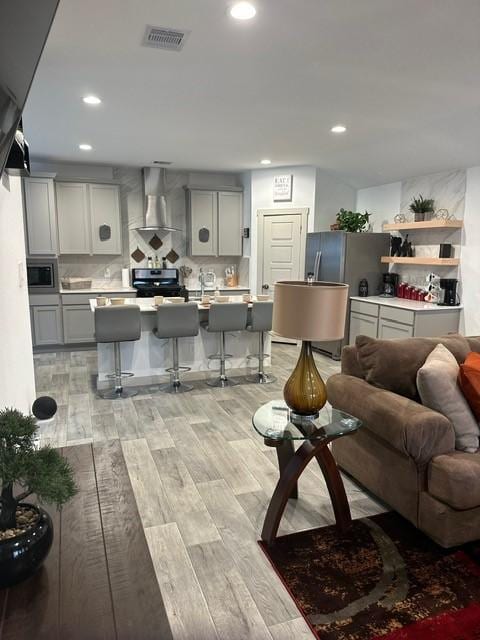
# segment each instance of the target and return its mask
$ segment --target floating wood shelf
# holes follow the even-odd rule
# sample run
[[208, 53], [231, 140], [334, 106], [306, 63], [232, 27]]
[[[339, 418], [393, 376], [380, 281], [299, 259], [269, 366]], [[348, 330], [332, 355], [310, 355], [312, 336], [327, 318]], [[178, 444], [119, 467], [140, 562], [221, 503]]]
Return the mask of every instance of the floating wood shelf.
[[383, 231], [419, 230], [435, 229], [439, 230], [444, 229], [461, 229], [463, 226], [463, 220], [431, 220], [429, 221], [415, 222], [395, 223], [383, 224]]
[[397, 257], [383, 256], [380, 261], [385, 264], [395, 264], [418, 265], [425, 265], [453, 267], [458, 266], [460, 262], [458, 258], [439, 258], [422, 256], [424, 257]]

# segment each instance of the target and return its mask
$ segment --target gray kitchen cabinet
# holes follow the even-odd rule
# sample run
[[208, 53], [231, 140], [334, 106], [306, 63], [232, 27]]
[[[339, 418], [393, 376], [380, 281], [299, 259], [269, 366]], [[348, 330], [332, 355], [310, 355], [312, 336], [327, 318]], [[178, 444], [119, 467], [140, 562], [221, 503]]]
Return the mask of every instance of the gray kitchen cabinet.
[[54, 306], [36, 306], [32, 307], [32, 333], [34, 346], [40, 346], [57, 345], [63, 343], [63, 337], [61, 311], [59, 304]]
[[218, 256], [241, 256], [243, 247], [242, 242], [243, 218], [243, 193], [222, 191], [218, 193]]
[[59, 242], [59, 253], [63, 255], [67, 254], [92, 255], [118, 255], [122, 253], [120, 200], [118, 186], [106, 184], [91, 184], [76, 182], [56, 182], [57, 213]]
[[377, 338], [378, 330], [378, 318], [368, 315], [357, 313], [352, 311], [350, 315], [350, 336], [349, 343], [354, 344], [357, 335], [365, 335], [373, 338]]
[[414, 326], [400, 323], [381, 318], [380, 319], [378, 325], [378, 339], [387, 339], [406, 338], [413, 337], [414, 333]]
[[403, 308], [400, 303], [398, 307], [394, 305], [385, 305], [380, 302], [352, 299], [351, 303], [349, 344], [354, 344], [357, 336], [362, 335], [380, 339], [390, 339], [414, 337], [435, 337], [458, 331], [461, 309], [457, 307], [440, 307], [427, 309]]
[[84, 343], [88, 343], [95, 342], [94, 331], [94, 316], [88, 304], [72, 304], [63, 306], [63, 316], [64, 338], [65, 344]]
[[87, 185], [83, 183], [73, 182], [56, 182], [57, 211], [59, 242], [59, 254], [91, 254], [91, 243], [90, 222], [88, 208], [87, 189]]
[[53, 178], [30, 177], [24, 179], [25, 207], [27, 246], [28, 254], [32, 256], [39, 255], [57, 255], [57, 225], [56, 216], [55, 193]]
[[213, 191], [192, 190], [190, 194], [189, 219], [190, 251], [190, 255], [195, 256], [215, 256], [217, 253], [217, 214], [218, 210], [217, 193]]
[[117, 255], [122, 253], [121, 240], [121, 221], [120, 210], [119, 189], [117, 185], [97, 184], [88, 185], [91, 232], [91, 253], [94, 255]]
[[187, 190], [188, 215], [187, 219], [188, 253], [192, 256], [242, 256], [243, 202], [243, 194], [241, 190], [221, 191], [191, 188]]

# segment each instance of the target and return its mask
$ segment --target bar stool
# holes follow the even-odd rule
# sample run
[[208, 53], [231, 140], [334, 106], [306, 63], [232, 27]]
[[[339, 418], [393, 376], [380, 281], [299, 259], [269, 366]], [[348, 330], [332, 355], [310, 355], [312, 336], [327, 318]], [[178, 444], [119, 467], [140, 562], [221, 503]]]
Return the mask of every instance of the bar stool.
[[193, 390], [193, 387], [185, 384], [180, 381], [179, 375], [180, 371], [190, 371], [190, 367], [179, 366], [178, 349], [178, 338], [187, 337], [192, 337], [198, 335], [199, 329], [199, 317], [198, 306], [196, 302], [192, 302], [181, 304], [166, 304], [160, 305], [157, 309], [157, 326], [153, 331], [155, 336], [160, 339], [172, 339], [173, 361], [173, 367], [166, 369], [171, 375], [171, 382], [160, 385], [159, 390], [166, 393], [182, 393]]
[[230, 331], [238, 331], [245, 330], [247, 321], [248, 304], [243, 303], [212, 303], [209, 310], [208, 323], [202, 323], [203, 328], [210, 333], [220, 333], [220, 354], [209, 356], [209, 359], [218, 359], [220, 362], [220, 375], [216, 379], [207, 381], [207, 385], [215, 387], [222, 387], [233, 386], [237, 383], [226, 377], [225, 367], [226, 359], [233, 357], [225, 352], [225, 332]]
[[113, 343], [114, 349], [114, 362], [115, 372], [107, 377], [114, 379], [115, 383], [114, 389], [99, 393], [100, 397], [113, 400], [121, 398], [128, 398], [137, 395], [138, 391], [122, 388], [122, 377], [132, 377], [133, 373], [122, 372], [121, 365], [121, 358], [120, 343], [139, 340], [141, 335], [141, 325], [140, 308], [136, 305], [129, 304], [121, 306], [96, 307], [94, 315], [95, 327], [95, 339], [97, 343]]
[[258, 359], [258, 373], [247, 377], [247, 381], [259, 384], [268, 384], [276, 381], [275, 377], [264, 372], [264, 363], [265, 359], [270, 357], [270, 354], [265, 354], [264, 350], [265, 332], [270, 331], [272, 327], [273, 301], [258, 301], [252, 303], [251, 314], [251, 321], [247, 328], [248, 331], [259, 333], [259, 350], [258, 354], [248, 356], [248, 359]]

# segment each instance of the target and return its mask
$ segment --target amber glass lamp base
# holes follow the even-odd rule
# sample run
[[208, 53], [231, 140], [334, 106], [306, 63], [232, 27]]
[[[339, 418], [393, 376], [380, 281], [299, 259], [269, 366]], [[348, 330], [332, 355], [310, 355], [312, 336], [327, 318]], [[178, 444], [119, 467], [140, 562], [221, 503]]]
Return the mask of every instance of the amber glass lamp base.
[[293, 413], [299, 416], [308, 416], [317, 417], [321, 408], [325, 405], [327, 398], [326, 387], [319, 373], [314, 360], [312, 349], [310, 341], [303, 341], [299, 358], [295, 368], [284, 387], [284, 400]]

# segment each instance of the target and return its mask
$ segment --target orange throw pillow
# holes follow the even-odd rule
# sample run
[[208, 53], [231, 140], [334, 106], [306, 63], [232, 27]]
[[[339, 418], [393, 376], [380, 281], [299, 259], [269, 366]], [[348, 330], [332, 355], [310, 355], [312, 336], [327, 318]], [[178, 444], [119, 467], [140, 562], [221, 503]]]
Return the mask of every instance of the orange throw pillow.
[[458, 382], [463, 393], [469, 405], [477, 420], [480, 421], [480, 353], [472, 352], [468, 354], [468, 355], [464, 363], [460, 367]]

